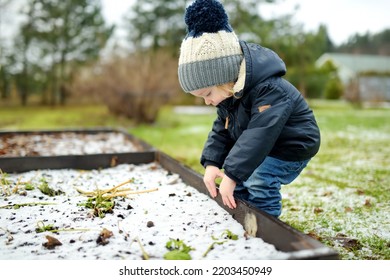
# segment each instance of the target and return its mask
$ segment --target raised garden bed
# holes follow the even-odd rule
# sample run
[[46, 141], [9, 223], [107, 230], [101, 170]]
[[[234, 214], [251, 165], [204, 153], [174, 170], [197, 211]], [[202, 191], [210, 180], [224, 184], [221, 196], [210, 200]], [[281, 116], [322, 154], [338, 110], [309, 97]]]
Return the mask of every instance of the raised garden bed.
[[[142, 151], [76, 155], [9, 157], [0, 157], [0, 168], [3, 172], [0, 202], [0, 259], [140, 259], [144, 258], [161, 259], [171, 250], [166, 247], [168, 241], [172, 247], [182, 242], [192, 248], [189, 253], [192, 259], [337, 259], [337, 253], [311, 237], [296, 230], [284, 223], [240, 201], [237, 208], [233, 210], [224, 207], [220, 199], [213, 200], [207, 194], [201, 175], [161, 152], [125, 133], [119, 131], [146, 149]], [[87, 205], [93, 197], [97, 197], [97, 190], [106, 192], [112, 196], [113, 208], [105, 213]], [[45, 184], [57, 192], [55, 197], [43, 193], [40, 189]], [[33, 190], [27, 190], [28, 182], [32, 185]], [[209, 246], [214, 243], [214, 250], [208, 251]], [[56, 240], [62, 244], [55, 245]]]
[[42, 156], [82, 155], [95, 154], [120, 153], [138, 152], [152, 149], [152, 147], [126, 133], [119, 130], [105, 129], [95, 129], [91, 130], [77, 130], [57, 131], [53, 130], [41, 131], [0, 131], [0, 157], [19, 157]]
[[19, 172], [34, 169], [49, 169], [64, 168], [87, 169], [93, 168], [96, 166], [113, 166], [125, 156], [127, 162], [136, 163], [143, 163], [153, 160], [154, 156], [154, 148], [146, 143], [121, 130], [107, 129], [91, 129], [89, 130], [66, 130], [59, 131], [55, 130], [35, 131], [0, 131], [0, 169], [5, 172], [17, 170]]

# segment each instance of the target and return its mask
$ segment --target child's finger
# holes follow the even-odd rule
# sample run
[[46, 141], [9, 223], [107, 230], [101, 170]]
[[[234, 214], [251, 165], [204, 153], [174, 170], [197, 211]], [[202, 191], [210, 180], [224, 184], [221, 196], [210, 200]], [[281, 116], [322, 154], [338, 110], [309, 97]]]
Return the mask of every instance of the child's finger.
[[213, 198], [217, 196], [216, 186], [214, 181], [205, 181], [205, 184], [210, 194]]
[[224, 205], [228, 206], [231, 210], [232, 209], [236, 208], [236, 204], [234, 198], [229, 196], [225, 196], [222, 198], [223, 200]]
[[232, 197], [228, 197], [233, 209], [237, 207], [234, 197], [230, 196]]

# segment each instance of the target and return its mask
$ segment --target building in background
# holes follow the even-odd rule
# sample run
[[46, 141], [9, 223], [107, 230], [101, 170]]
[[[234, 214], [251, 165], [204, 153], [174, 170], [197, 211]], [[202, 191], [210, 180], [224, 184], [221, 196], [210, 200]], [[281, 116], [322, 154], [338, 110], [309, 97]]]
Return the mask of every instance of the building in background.
[[375, 103], [380, 102], [390, 102], [390, 56], [368, 55], [336, 53], [324, 53], [316, 62], [316, 67], [321, 67], [330, 61], [337, 69], [337, 73], [345, 88], [344, 97], [347, 100], [355, 102], [371, 102]]

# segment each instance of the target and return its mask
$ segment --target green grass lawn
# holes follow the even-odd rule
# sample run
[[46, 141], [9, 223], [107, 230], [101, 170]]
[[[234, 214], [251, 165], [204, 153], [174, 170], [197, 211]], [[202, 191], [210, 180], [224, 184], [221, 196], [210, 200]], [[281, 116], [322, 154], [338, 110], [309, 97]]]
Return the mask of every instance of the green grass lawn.
[[104, 106], [90, 105], [69, 106], [63, 107], [59, 106], [55, 107], [37, 106], [32, 106], [24, 107], [16, 106], [4, 107], [0, 106], [0, 130], [25, 130], [48, 129], [77, 128], [102, 126], [105, 127], [119, 127], [121, 126], [126, 127], [130, 126], [132, 122], [123, 118], [119, 118], [110, 114]]
[[[282, 188], [283, 196], [283, 212], [280, 219], [301, 231], [310, 235], [338, 251], [342, 259], [390, 259], [390, 121], [390, 109], [360, 109], [341, 102], [310, 101], [322, 133], [322, 144], [319, 153], [310, 163], [298, 179], [291, 184]], [[153, 125], [145, 125], [134, 127], [131, 121], [110, 115], [103, 106], [79, 106], [50, 108], [40, 107], [22, 108], [18, 107], [6, 108], [0, 107], [0, 130], [62, 128], [118, 127], [123, 128], [199, 172], [204, 171], [198, 162], [204, 142], [214, 119], [214, 114], [197, 115], [175, 114], [170, 107], [162, 107], [157, 122]]]

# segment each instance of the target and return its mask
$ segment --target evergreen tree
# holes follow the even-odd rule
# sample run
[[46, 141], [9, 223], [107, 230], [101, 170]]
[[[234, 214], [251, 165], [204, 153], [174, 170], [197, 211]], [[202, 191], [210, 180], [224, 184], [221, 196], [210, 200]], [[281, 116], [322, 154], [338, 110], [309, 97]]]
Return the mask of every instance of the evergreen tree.
[[162, 0], [136, 0], [129, 14], [126, 18], [129, 26], [129, 40], [133, 43], [136, 50], [151, 50], [155, 51], [162, 48], [167, 49], [175, 55], [178, 51], [182, 39], [185, 35], [185, 25], [183, 15], [187, 4], [192, 1]]
[[389, 56], [390, 54], [390, 29], [386, 29], [380, 32], [376, 33], [367, 32], [364, 34], [355, 34], [350, 37], [347, 42], [342, 44], [336, 48], [336, 51], [341, 52], [347, 53], [364, 54], [382, 55]]
[[100, 0], [35, 0], [30, 2], [30, 6], [27, 13], [28, 23], [23, 26], [29, 28], [22, 31], [24, 38], [31, 38], [34, 42], [41, 65], [45, 67], [50, 78], [50, 104], [64, 103], [67, 96], [66, 88], [71, 79], [72, 75], [79, 65], [98, 59], [101, 50], [105, 45], [108, 39], [111, 35], [114, 27], [107, 27], [102, 16], [101, 5]]

